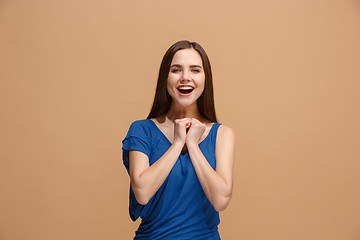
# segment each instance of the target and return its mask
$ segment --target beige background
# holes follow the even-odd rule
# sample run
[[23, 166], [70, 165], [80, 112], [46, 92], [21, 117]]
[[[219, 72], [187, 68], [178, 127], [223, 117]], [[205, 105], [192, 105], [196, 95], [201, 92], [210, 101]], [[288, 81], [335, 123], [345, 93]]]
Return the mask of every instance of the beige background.
[[186, 39], [199, 42], [207, 51], [213, 67], [216, 105], [219, 121], [235, 129], [237, 137], [234, 192], [231, 204], [221, 215], [220, 233], [223, 239], [272, 240], [360, 240], [360, 107], [360, 2], [356, 0], [266, 0], [218, 1], [212, 0], [90, 1], [0, 0], [0, 7], [0, 231], [0, 240], [69, 240], [130, 239], [139, 222], [133, 223], [127, 214], [129, 180], [121, 159], [121, 142], [131, 122], [146, 117], [150, 109], [161, 59], [167, 48], [176, 41]]

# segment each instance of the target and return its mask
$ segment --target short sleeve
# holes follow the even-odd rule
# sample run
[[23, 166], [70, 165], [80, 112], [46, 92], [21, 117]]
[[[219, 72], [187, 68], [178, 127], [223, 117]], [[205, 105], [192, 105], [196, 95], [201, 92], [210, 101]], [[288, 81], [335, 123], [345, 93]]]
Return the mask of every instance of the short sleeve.
[[149, 132], [146, 126], [142, 120], [140, 120], [132, 123], [129, 129], [125, 138], [122, 142], [123, 144], [122, 148], [123, 152], [123, 162], [128, 172], [129, 172], [129, 151], [132, 150], [140, 151], [148, 156], [150, 155], [151, 145], [151, 140], [149, 134]]

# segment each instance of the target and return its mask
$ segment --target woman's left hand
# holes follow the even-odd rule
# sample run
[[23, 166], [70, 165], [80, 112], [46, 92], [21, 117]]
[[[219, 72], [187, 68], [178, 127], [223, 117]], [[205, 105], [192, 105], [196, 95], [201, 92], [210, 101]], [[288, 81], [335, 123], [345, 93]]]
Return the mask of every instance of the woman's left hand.
[[186, 144], [199, 144], [200, 141], [202, 136], [205, 131], [206, 126], [198, 120], [194, 118], [192, 118], [190, 127], [186, 137]]

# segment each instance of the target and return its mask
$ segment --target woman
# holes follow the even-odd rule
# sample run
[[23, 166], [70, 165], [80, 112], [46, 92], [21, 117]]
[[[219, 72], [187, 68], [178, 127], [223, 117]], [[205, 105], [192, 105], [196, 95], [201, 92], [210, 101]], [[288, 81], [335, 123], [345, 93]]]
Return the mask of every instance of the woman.
[[234, 154], [235, 139], [233, 131], [228, 127], [217, 123], [214, 104], [211, 67], [207, 55], [201, 46], [195, 42], [179, 41], [170, 47], [164, 56], [160, 68], [155, 97], [151, 111], [147, 119], [133, 122], [123, 142], [123, 158], [124, 164], [130, 176], [130, 204], [129, 211], [133, 222], [140, 216], [142, 221], [136, 233], [135, 239], [163, 240], [168, 239], [189, 239], [198, 240], [221, 239], [218, 232], [219, 212], [226, 208], [230, 200], [232, 192], [232, 173]]

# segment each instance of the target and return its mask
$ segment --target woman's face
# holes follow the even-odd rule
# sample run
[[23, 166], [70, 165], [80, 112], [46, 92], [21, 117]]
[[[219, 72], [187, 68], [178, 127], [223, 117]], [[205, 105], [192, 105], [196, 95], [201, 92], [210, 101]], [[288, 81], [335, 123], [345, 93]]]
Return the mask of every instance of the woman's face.
[[179, 104], [180, 106], [185, 107], [189, 106], [196, 102], [202, 93], [204, 89], [205, 81], [205, 75], [204, 71], [201, 57], [197, 51], [191, 48], [187, 49], [183, 49], [176, 52], [174, 56], [170, 65], [170, 69], [167, 81], [167, 90], [170, 95], [175, 103]]

